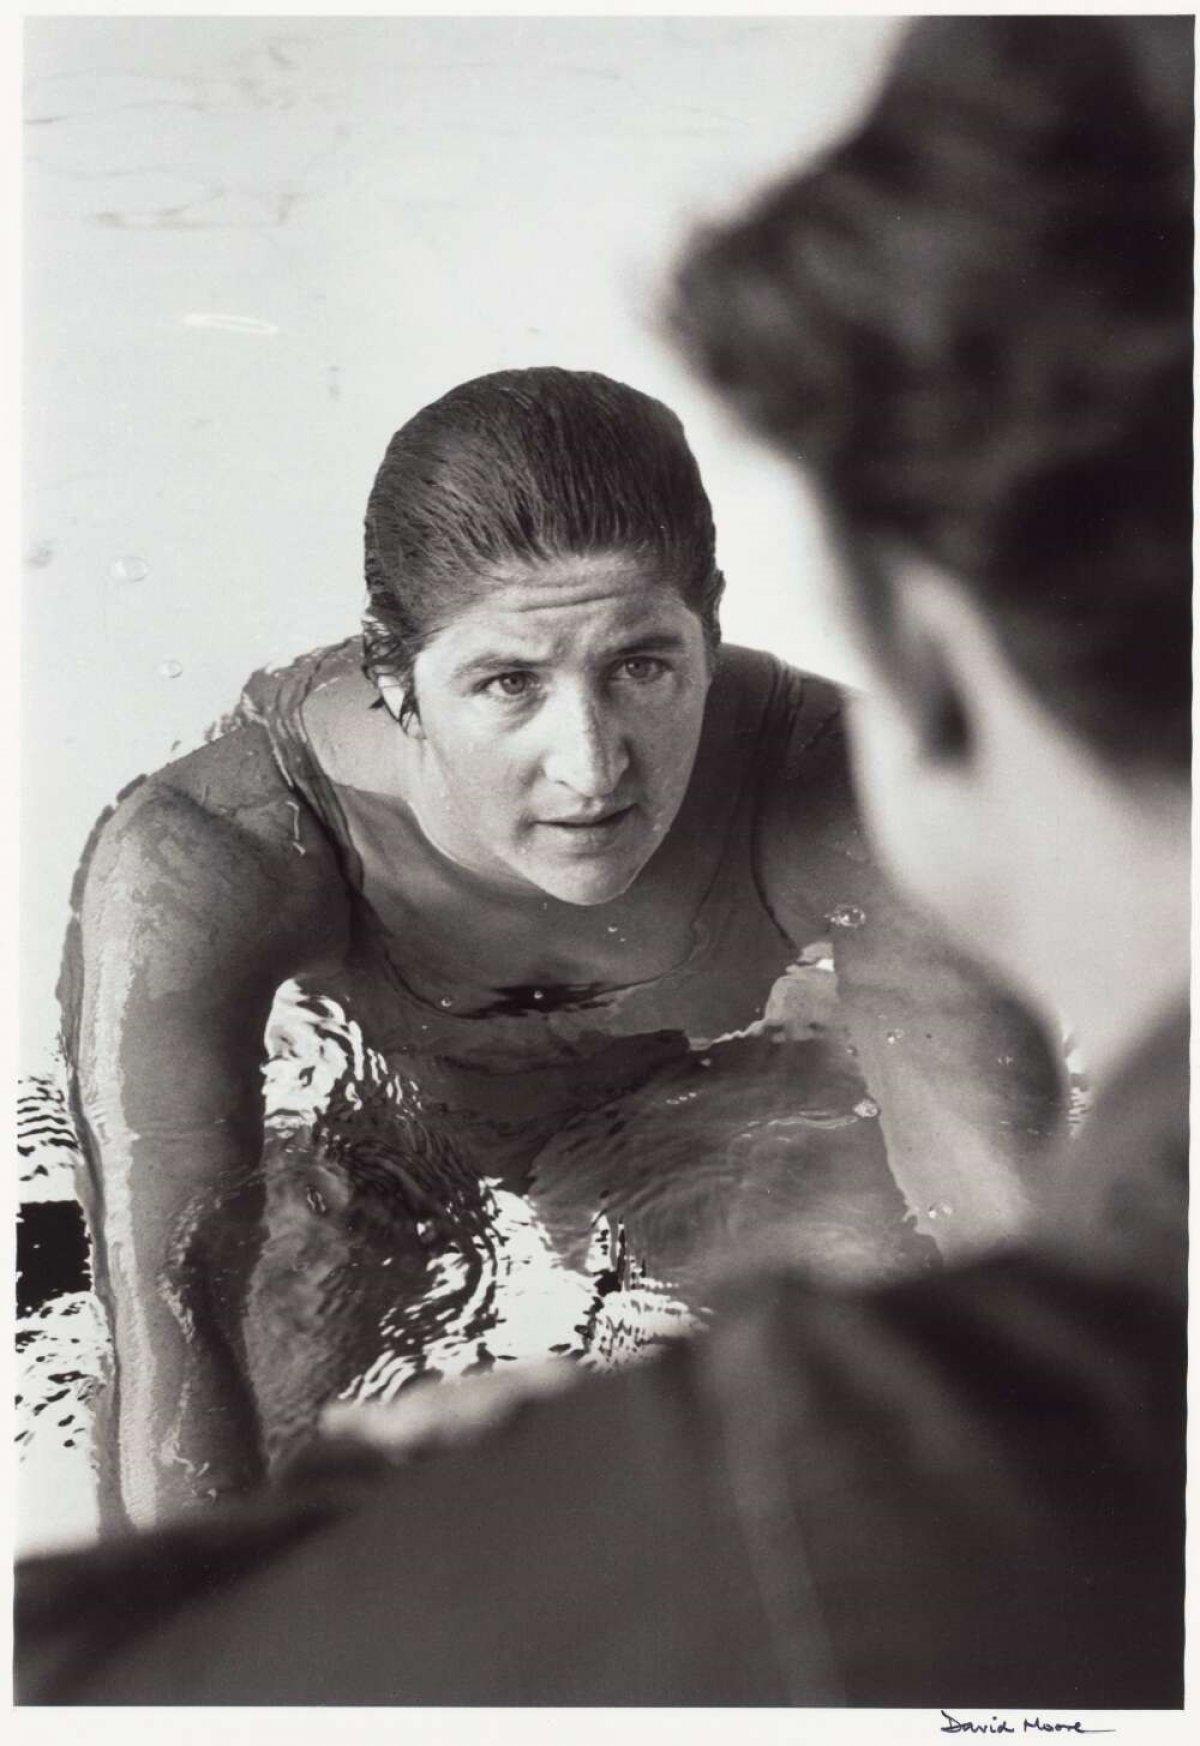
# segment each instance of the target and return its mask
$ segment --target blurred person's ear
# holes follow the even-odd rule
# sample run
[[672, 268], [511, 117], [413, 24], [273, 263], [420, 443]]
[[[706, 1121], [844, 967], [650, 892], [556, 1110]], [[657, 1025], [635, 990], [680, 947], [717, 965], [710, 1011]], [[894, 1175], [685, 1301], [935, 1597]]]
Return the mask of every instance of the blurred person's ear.
[[827, 497], [821, 504], [826, 532], [842, 585], [838, 592], [843, 619], [864, 663], [868, 694], [884, 701], [910, 742], [910, 756], [938, 764], [968, 759], [972, 752], [972, 713], [968, 676], [972, 662], [960, 663], [960, 642], [973, 643], [988, 628], [961, 588], [942, 572], [890, 545], [853, 533]]
[[1054, 1024], [1065, 1014], [1083, 1038], [1091, 1069], [1102, 1076], [1187, 983], [1190, 825], [1187, 781], [1166, 777], [1154, 763], [1117, 763], [1104, 757], [1058, 708], [1055, 696], [1036, 693], [1010, 655], [993, 621], [967, 586], [923, 561], [897, 558], [856, 608], [871, 683], [849, 708], [855, 777], [869, 833], [899, 884], [979, 961], [992, 965]]
[[883, 681], [894, 694], [912, 734], [914, 754], [934, 764], [953, 764], [970, 758], [974, 745], [969, 674], [973, 661], [963, 659], [975, 628], [953, 611], [954, 590], [931, 571], [911, 572], [894, 594], [885, 648], [877, 650], [883, 661]]
[[862, 651], [869, 676], [867, 693], [852, 705], [850, 717], [856, 779], [868, 826], [880, 852], [908, 893], [947, 922], [966, 946], [990, 958], [998, 930], [1003, 931], [1014, 878], [1021, 877], [1010, 853], [1022, 836], [1011, 818], [1014, 790], [1021, 788], [1018, 767], [1029, 755], [1030, 743], [1040, 744], [1042, 713], [1013, 668], [987, 620], [967, 590], [949, 576], [917, 559], [889, 555], [870, 578], [856, 567]]

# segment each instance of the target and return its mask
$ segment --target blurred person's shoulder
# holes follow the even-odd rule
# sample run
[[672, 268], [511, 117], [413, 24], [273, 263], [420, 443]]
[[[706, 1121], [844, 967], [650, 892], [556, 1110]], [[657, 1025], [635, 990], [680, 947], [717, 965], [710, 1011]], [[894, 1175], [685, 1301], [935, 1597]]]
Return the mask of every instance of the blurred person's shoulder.
[[1072, 1143], [1063, 1148], [1040, 1207], [1040, 1241], [1045, 1247], [1072, 1254], [1083, 1264], [1150, 1281], [1181, 1304], [1186, 1295], [1188, 1183], [1190, 1140], [1190, 1009], [1183, 997], [1152, 1025], [1092, 1102]]
[[[816, 1292], [793, 1273], [760, 1282], [696, 1357], [711, 1373], [707, 1393], [724, 1423], [729, 1491], [762, 1560], [800, 1561], [846, 1702], [879, 1706], [1071, 1704], [1152, 1708], [1182, 1701], [1185, 1320], [1181, 1305], [1148, 1278], [1016, 1248], [930, 1278], [857, 1295]], [[762, 1523], [794, 1524], [790, 1549], [777, 1554]]]
[[[880, 1291], [829, 1293], [782, 1266], [737, 1283], [714, 1329], [629, 1369], [568, 1384], [562, 1367], [530, 1384], [470, 1390], [438, 1426], [438, 1390], [397, 1416], [391, 1437], [380, 1408], [358, 1449], [297, 1474], [276, 1498], [196, 1524], [201, 1551], [210, 1534], [253, 1577], [197, 1584], [169, 1598], [177, 1611], [106, 1656], [74, 1654], [70, 1673], [36, 1677], [25, 1701], [460, 1703], [1028, 1703], [1156, 1706], [1178, 1701], [1181, 1480], [1179, 1319], [1151, 1287], [1022, 1251]], [[76, 1606], [92, 1562], [86, 1554], [36, 1571], [20, 1633], [28, 1666], [63, 1633], [78, 1649], [92, 1626]], [[281, 1513], [279, 1546], [261, 1543], [262, 1513]], [[148, 1560], [156, 1571], [175, 1555], [163, 1539]]]
[[1182, 1008], [1163, 1016], [1097, 1100], [1081, 1133], [1061, 1146], [1051, 1204], [1028, 1238], [930, 1276], [867, 1291], [829, 1291], [778, 1263], [730, 1283], [707, 1341], [693, 1348], [694, 1388], [718, 1423], [730, 1498], [769, 1568], [775, 1524], [795, 1524], [790, 1556], [805, 1560], [808, 1588], [847, 1702], [880, 1705], [1078, 1705], [1157, 1707], [1181, 1703], [1186, 1389], [1186, 1270], [1188, 1019]]

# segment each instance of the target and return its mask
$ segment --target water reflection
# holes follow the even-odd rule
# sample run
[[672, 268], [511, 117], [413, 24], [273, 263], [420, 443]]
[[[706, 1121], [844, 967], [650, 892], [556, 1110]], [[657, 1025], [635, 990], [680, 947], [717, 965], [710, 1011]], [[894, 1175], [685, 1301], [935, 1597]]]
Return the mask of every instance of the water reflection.
[[[181, 1271], [206, 1269], [200, 1300], [245, 1366], [270, 1462], [290, 1460], [330, 1404], [388, 1402], [420, 1383], [533, 1367], [550, 1359], [594, 1369], [635, 1361], [669, 1337], [704, 1323], [719, 1274], [755, 1255], [780, 1255], [832, 1282], [882, 1279], [938, 1265], [934, 1242], [918, 1234], [886, 1163], [878, 1115], [841, 1033], [810, 1023], [829, 974], [818, 952], [783, 978], [760, 1026], [745, 1034], [689, 1046], [681, 1036], [622, 1040], [616, 1065], [570, 1114], [510, 1122], [493, 1146], [371, 1049], [339, 1003], [285, 986], [271, 1018], [264, 1092], [268, 1129], [260, 1168], [234, 1191], [199, 1206], [175, 1248]], [[23, 1323], [23, 1419], [47, 1457], [54, 1442], [86, 1461], [90, 1405], [111, 1362], [100, 1312], [80, 1276]], [[48, 1080], [29, 1102], [27, 1189], [64, 1206], [77, 1145]], [[261, 1242], [250, 1282], [213, 1268], [223, 1244], [189, 1237], [261, 1222]], [[785, 1023], [790, 1000], [805, 1023]]]
[[246, 1362], [271, 1460], [294, 1453], [329, 1401], [387, 1401], [418, 1381], [459, 1376], [556, 1354], [591, 1368], [627, 1362], [704, 1320], [714, 1279], [737, 1259], [769, 1250], [835, 1282], [881, 1279], [938, 1265], [935, 1245], [918, 1233], [887, 1167], [877, 1113], [840, 1042], [764, 1032], [668, 1053], [655, 1041], [641, 1082], [607, 1093], [545, 1134], [534, 1125], [526, 1155], [510, 1130], [503, 1174], [484, 1176], [466, 1162], [453, 1113], [422, 1101], [418, 1088], [373, 1057], [332, 1002], [296, 1002], [279, 1028], [267, 1087], [276, 1111], [263, 1158], [264, 1243], [241, 1318]]

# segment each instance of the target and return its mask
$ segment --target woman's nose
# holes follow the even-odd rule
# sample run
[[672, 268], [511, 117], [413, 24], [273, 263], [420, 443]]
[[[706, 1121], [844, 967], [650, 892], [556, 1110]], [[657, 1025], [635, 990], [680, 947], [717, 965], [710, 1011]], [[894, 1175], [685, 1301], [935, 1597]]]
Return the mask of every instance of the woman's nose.
[[615, 791], [630, 762], [625, 732], [619, 720], [593, 697], [568, 694], [559, 698], [547, 713], [548, 743], [543, 765], [547, 777], [586, 800], [608, 799]]

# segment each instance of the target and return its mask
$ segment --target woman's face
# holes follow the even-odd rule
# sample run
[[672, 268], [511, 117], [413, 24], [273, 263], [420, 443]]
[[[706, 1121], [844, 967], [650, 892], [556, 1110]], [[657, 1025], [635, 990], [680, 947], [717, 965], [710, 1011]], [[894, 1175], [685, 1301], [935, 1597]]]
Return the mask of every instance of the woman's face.
[[538, 889], [578, 906], [604, 904], [628, 888], [666, 835], [687, 790], [701, 729], [710, 672], [701, 621], [675, 591], [629, 557], [614, 555], [556, 559], [540, 566], [507, 568], [484, 596], [461, 610], [428, 642], [415, 661], [413, 680], [419, 719], [411, 728], [419, 774], [414, 798], [419, 821], [435, 846], [457, 863], [504, 885]]

